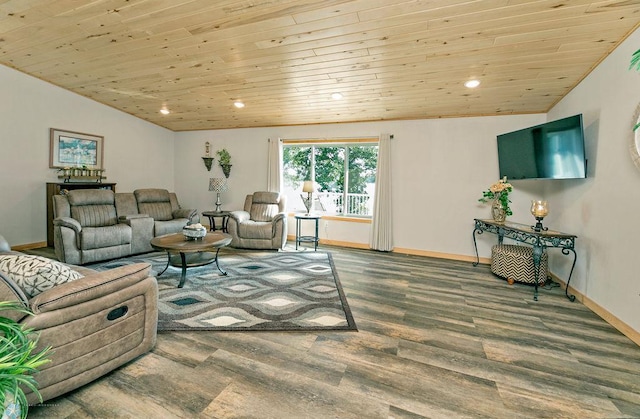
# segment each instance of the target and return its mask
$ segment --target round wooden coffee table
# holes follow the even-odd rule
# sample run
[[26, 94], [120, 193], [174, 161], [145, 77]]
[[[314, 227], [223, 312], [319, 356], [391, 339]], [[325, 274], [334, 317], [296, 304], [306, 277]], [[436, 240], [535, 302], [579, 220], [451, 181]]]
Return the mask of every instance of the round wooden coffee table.
[[217, 232], [210, 232], [201, 239], [189, 240], [181, 233], [170, 234], [156, 237], [149, 241], [152, 247], [159, 250], [163, 250], [167, 252], [167, 264], [163, 270], [158, 275], [162, 275], [170, 265], [176, 267], [182, 267], [181, 279], [178, 288], [183, 288], [186, 278], [186, 271], [188, 267], [192, 267], [203, 266], [215, 262], [218, 269], [224, 276], [228, 274], [219, 266], [218, 256], [220, 249], [227, 246], [231, 241], [231, 235]]

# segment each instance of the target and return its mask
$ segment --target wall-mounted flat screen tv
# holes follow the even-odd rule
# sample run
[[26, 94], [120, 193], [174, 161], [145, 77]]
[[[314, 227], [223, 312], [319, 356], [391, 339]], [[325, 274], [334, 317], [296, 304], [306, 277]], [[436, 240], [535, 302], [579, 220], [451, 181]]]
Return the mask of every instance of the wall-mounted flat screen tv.
[[497, 136], [500, 178], [506, 176], [509, 180], [526, 179], [570, 179], [586, 177], [586, 163], [582, 114], [577, 115]]

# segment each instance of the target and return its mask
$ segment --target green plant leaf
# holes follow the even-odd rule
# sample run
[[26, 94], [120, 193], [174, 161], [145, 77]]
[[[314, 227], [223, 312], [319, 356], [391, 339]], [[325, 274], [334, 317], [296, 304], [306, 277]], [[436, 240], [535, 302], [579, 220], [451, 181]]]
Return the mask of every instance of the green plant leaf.
[[640, 49], [637, 49], [632, 55], [631, 61], [630, 64], [629, 69], [635, 69], [636, 71], [640, 71]]
[[[513, 191], [513, 186], [507, 186], [499, 192], [492, 192], [491, 188], [487, 190], [483, 191], [482, 196], [478, 201], [484, 203], [488, 203], [492, 201], [495, 201], [499, 202], [500, 206], [505, 212], [507, 216], [513, 215], [512, 209], [511, 209], [509, 204], [512, 202], [509, 198], [509, 194]], [[506, 177], [498, 181], [501, 183], [507, 183]]]
[[[7, 394], [11, 394], [20, 408], [21, 417], [26, 419], [29, 405], [23, 389], [30, 389], [42, 402], [42, 398], [37, 388], [37, 383], [33, 375], [38, 372], [38, 368], [51, 361], [45, 357], [50, 352], [51, 348], [47, 347], [34, 354], [39, 336], [37, 333], [12, 319], [0, 316], [0, 406], [4, 406]], [[14, 310], [31, 314], [25, 307], [16, 301], [0, 301], [0, 312], [4, 310]]]
[[231, 157], [229, 152], [225, 149], [224, 148], [222, 149], [217, 151], [216, 154], [218, 156], [219, 164], [222, 165], [226, 165], [230, 164]]

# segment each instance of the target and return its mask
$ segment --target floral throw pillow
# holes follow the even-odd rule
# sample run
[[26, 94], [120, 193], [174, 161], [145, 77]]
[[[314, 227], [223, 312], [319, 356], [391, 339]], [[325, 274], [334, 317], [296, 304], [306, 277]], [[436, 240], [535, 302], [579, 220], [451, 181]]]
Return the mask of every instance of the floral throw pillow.
[[38, 256], [28, 255], [5, 254], [0, 256], [0, 270], [12, 278], [23, 290], [29, 297], [33, 297], [57, 285], [72, 281], [84, 277], [80, 273], [57, 261]]

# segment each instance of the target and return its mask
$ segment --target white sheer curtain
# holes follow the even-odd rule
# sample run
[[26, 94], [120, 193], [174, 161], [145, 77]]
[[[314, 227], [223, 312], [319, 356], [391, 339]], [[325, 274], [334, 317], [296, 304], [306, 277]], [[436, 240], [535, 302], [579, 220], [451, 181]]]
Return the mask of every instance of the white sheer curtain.
[[387, 134], [381, 134], [379, 142], [378, 158], [376, 176], [376, 182], [370, 240], [370, 248], [375, 250], [386, 251], [393, 250], [392, 208], [391, 172], [391, 140], [394, 136]]
[[282, 152], [282, 141], [279, 139], [269, 139], [268, 158], [267, 188], [268, 191], [275, 192], [282, 192], [283, 181], [282, 170], [282, 159], [283, 161]]

